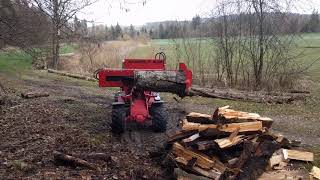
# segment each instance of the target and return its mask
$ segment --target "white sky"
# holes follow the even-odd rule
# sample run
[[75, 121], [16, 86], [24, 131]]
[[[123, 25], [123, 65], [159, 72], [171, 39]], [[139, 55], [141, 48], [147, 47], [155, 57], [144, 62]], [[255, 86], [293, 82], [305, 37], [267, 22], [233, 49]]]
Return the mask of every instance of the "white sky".
[[[92, 20], [96, 22], [96, 24], [101, 24], [114, 25], [118, 22], [121, 26], [129, 26], [130, 24], [137, 25], [142, 25], [148, 22], [153, 22], [169, 20], [189, 20], [197, 14], [203, 17], [209, 16], [211, 11], [215, 6], [218, 0], [146, 0], [146, 4], [143, 6], [142, 4], [143, 0], [103, 0], [97, 0], [99, 1], [83, 10], [78, 16], [81, 19]], [[320, 0], [302, 0], [298, 3], [296, 3], [295, 12], [304, 13], [311, 13], [313, 9], [318, 9], [320, 12]], [[121, 9], [121, 5], [130, 10], [126, 13], [125, 10]], [[125, 1], [126, 3], [124, 6], [123, 3]], [[291, 0], [284, 0], [289, 1]]]
[[146, 3], [143, 7], [142, 0], [126, 0], [127, 4], [124, 7], [129, 8], [129, 12], [120, 9], [120, 1], [123, 2], [123, 0], [100, 0], [92, 6], [86, 8], [82, 13], [77, 15], [80, 19], [84, 18], [88, 20], [92, 20], [99, 23], [108, 25], [113, 24], [114, 26], [118, 21], [120, 25], [142, 25], [148, 22], [162, 21], [169, 20], [189, 20], [197, 14], [201, 16], [205, 16], [209, 14], [211, 9], [213, 9], [216, 0], [146, 0]]

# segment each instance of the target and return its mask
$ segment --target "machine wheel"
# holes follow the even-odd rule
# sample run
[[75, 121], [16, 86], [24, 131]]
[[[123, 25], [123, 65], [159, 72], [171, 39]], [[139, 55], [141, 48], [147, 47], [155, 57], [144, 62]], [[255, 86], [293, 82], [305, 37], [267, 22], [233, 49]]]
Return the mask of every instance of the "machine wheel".
[[112, 109], [112, 121], [111, 126], [113, 134], [114, 133], [120, 134], [124, 132], [126, 128], [126, 108], [122, 106], [114, 106]]
[[168, 114], [167, 113], [162, 103], [160, 104], [153, 104], [150, 109], [150, 114], [152, 117], [152, 122], [153, 130], [156, 132], [165, 132], [167, 127]]
[[122, 92], [118, 92], [114, 94], [114, 102], [118, 102], [118, 97], [121, 96]]

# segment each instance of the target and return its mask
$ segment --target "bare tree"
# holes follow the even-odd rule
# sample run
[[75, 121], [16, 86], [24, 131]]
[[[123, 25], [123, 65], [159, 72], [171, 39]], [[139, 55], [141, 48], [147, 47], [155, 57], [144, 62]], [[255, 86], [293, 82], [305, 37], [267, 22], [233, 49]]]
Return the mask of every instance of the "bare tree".
[[234, 1], [224, 0], [218, 5], [216, 18], [214, 18], [215, 25], [213, 29], [215, 29], [212, 38], [216, 45], [216, 65], [218, 80], [225, 76], [230, 86], [235, 86], [239, 84], [243, 86], [259, 89], [265, 87], [270, 89], [276, 84], [281, 86], [288, 83], [282, 83], [285, 81], [292, 81], [295, 79], [289, 79], [294, 72], [297, 76], [301, 70], [301, 66], [297, 64], [297, 58], [302, 52], [298, 52], [295, 43], [298, 36], [289, 29], [291, 22], [289, 16], [291, 14], [286, 11], [291, 4], [287, 4], [272, 0], [238, 0]]
[[35, 5], [50, 18], [52, 25], [52, 57], [53, 67], [56, 68], [58, 67], [59, 59], [59, 55], [60, 45], [61, 35], [63, 28], [68, 26], [68, 21], [69, 21], [74, 18], [74, 17], [79, 11], [88, 6], [94, 3], [97, 0], [31, 0], [33, 4], [37, 4]]
[[33, 59], [33, 63], [46, 52], [45, 49], [49, 39], [50, 29], [49, 30], [50, 23], [47, 16], [36, 8], [30, 5], [28, 0], [19, 0], [13, 1], [7, 0], [1, 3], [1, 7], [4, 8], [0, 10], [0, 29], [1, 33], [0, 38], [3, 42], [3, 45], [9, 45], [13, 46], [18, 47], [30, 55]]
[[79, 44], [80, 50], [82, 54], [83, 58], [88, 58], [90, 62], [90, 71], [94, 71], [95, 70], [94, 63], [95, 63], [94, 61], [95, 57], [99, 51], [101, 47], [101, 42], [96, 38], [93, 37], [89, 38], [83, 38], [81, 39]]
[[0, 1], [0, 48], [4, 47], [4, 45], [8, 43], [8, 41], [12, 38], [13, 34], [14, 26], [16, 18], [16, 16], [14, 8], [12, 2], [9, 0], [2, 0], [4, 1]]

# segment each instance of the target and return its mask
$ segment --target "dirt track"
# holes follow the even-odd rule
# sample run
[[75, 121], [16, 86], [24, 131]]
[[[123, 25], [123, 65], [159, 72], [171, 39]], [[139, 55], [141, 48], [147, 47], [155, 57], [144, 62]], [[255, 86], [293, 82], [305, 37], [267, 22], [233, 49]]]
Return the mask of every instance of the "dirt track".
[[[119, 138], [111, 134], [109, 125], [110, 119], [112, 95], [114, 91], [96, 88], [93, 84], [83, 85], [81, 81], [59, 79], [59, 77], [49, 76], [43, 75], [28, 77], [23, 80], [13, 79], [9, 79], [5, 85], [8, 89], [9, 99], [7, 103], [1, 106], [0, 122], [2, 126], [0, 133], [0, 179], [14, 179], [20, 177], [43, 178], [72, 178], [76, 179], [89, 177], [93, 177], [111, 179], [167, 179], [165, 172], [162, 172], [160, 166], [149, 157], [149, 152], [155, 151], [164, 141], [166, 134], [162, 133], [154, 133], [147, 128], [129, 131]], [[98, 160], [86, 159], [97, 165], [102, 171], [94, 171], [83, 168], [74, 168], [54, 164], [52, 153], [55, 150], [82, 157], [93, 152], [102, 152], [108, 154], [109, 158], [105, 160]], [[178, 116], [183, 116], [183, 112], [174, 103], [167, 106], [171, 115], [169, 126], [171, 130], [177, 126]], [[23, 99], [19, 97], [20, 92], [34, 90], [50, 92], [50, 97], [31, 99]], [[13, 88], [12, 84], [20, 84]]]

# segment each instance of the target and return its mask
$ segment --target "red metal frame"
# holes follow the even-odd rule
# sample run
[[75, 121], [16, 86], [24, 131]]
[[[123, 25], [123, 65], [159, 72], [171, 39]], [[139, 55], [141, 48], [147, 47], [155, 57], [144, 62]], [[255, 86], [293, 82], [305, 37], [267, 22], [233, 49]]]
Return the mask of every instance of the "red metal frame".
[[[149, 110], [151, 106], [155, 101], [156, 96], [154, 92], [137, 90], [134, 87], [134, 75], [135, 71], [144, 70], [142, 71], [166, 70], [165, 64], [165, 60], [157, 59], [123, 59], [122, 69], [112, 69], [104, 68], [98, 72], [99, 84], [100, 87], [120, 87], [125, 94], [119, 97], [118, 96], [118, 101], [123, 103], [130, 104], [130, 114], [127, 118], [127, 121], [135, 121], [140, 123], [144, 123], [148, 119], [150, 119]], [[187, 67], [184, 63], [179, 63], [179, 71], [185, 72], [186, 80], [186, 93], [188, 93], [190, 89], [192, 82], [192, 72]]]

